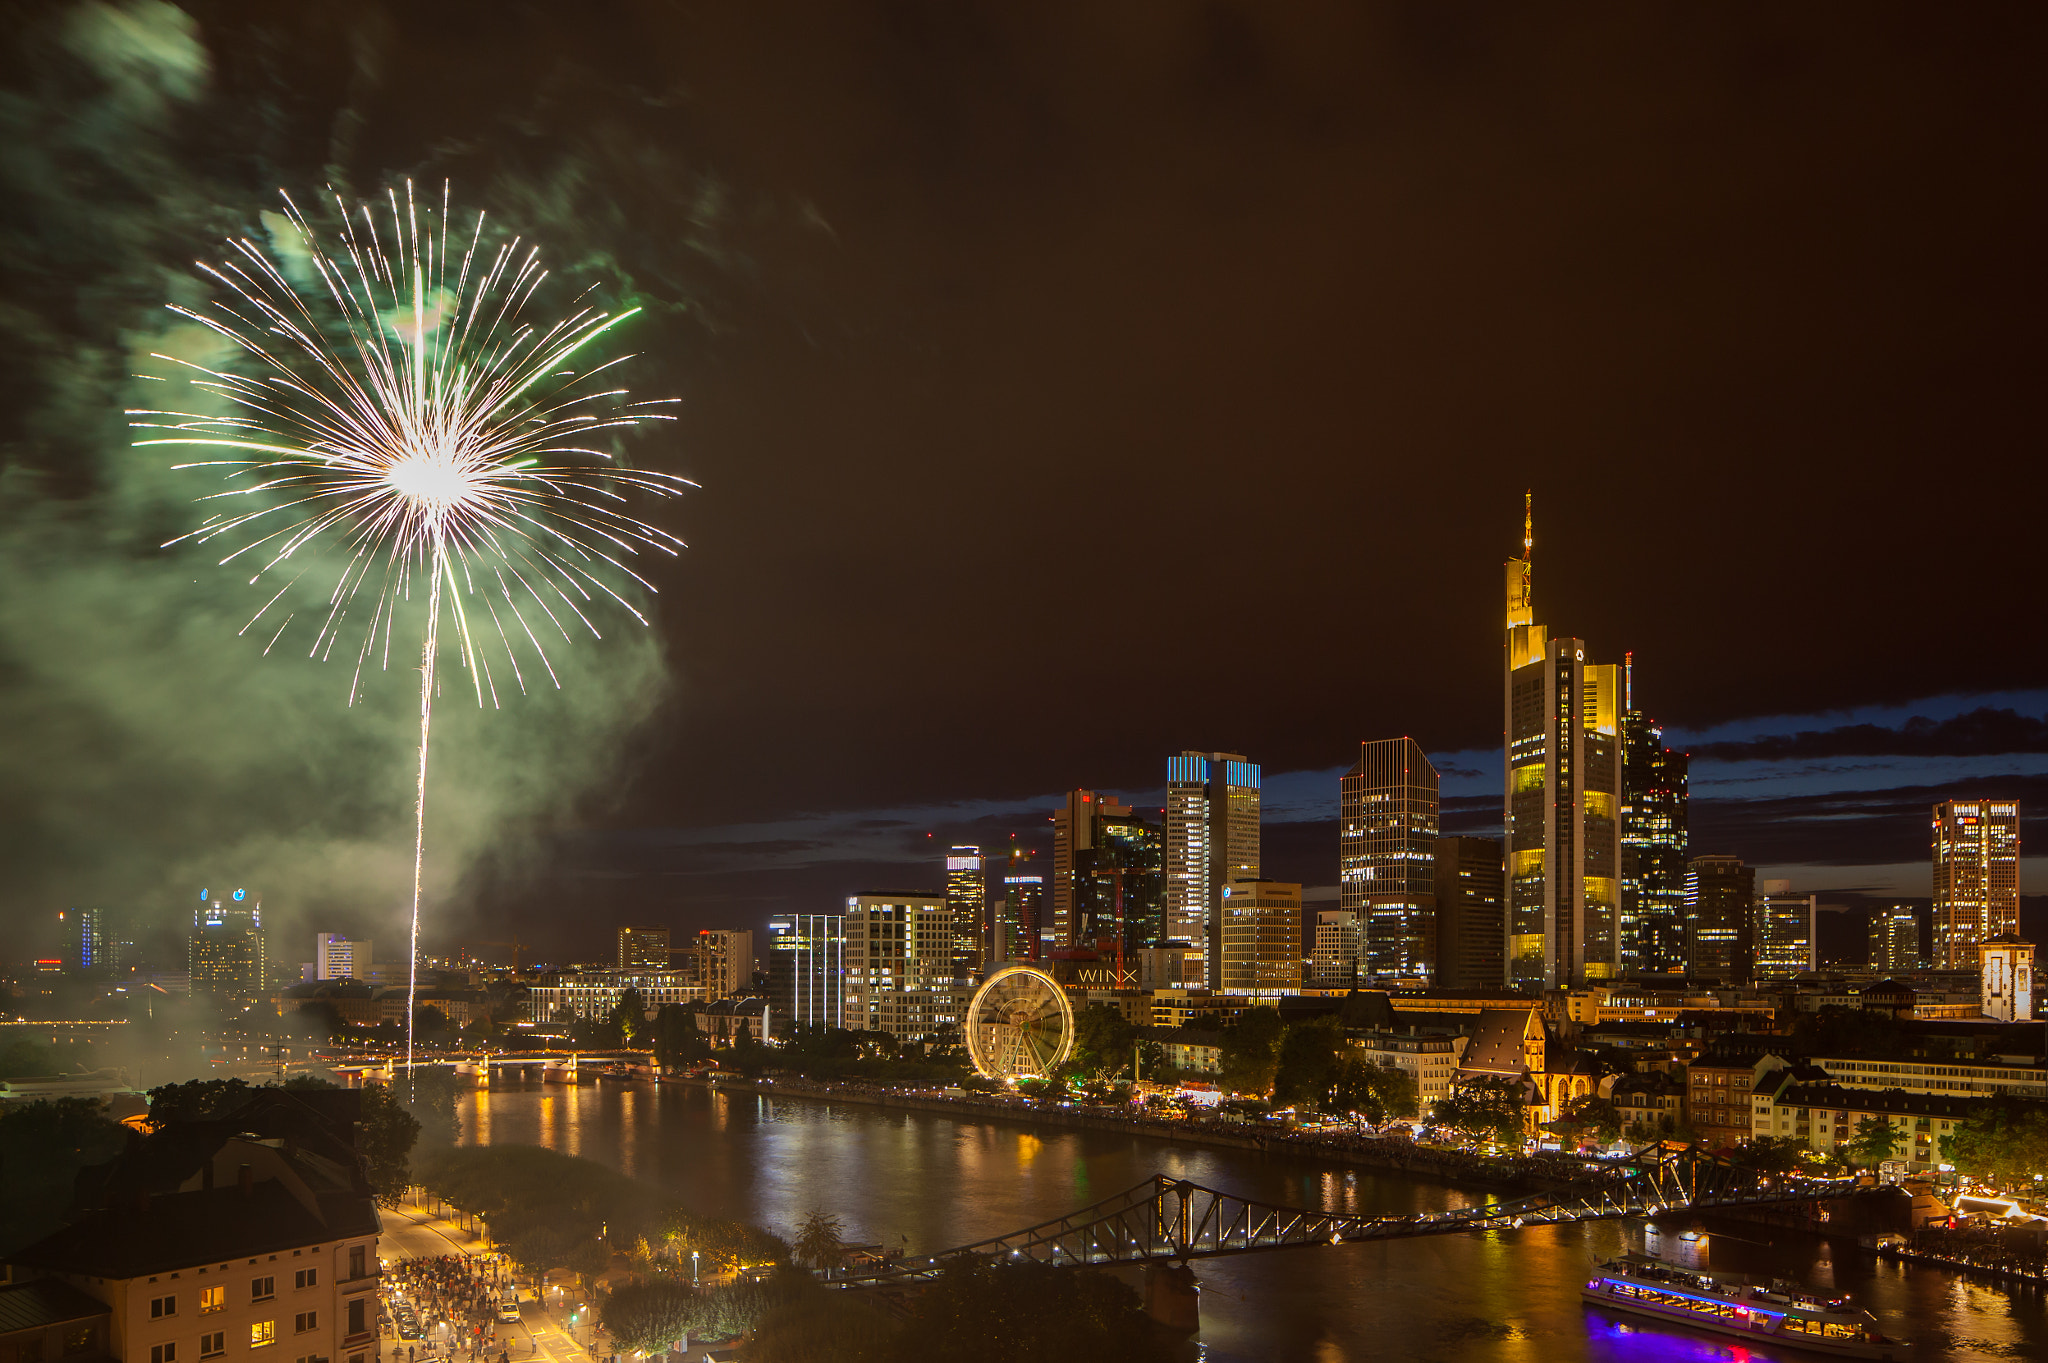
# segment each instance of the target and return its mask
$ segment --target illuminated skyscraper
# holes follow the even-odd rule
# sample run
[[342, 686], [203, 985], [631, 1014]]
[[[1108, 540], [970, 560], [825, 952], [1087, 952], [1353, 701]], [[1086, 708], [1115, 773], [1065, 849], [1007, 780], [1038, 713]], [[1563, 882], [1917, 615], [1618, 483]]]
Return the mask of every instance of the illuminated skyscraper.
[[1011, 871], [1004, 875], [1004, 896], [995, 924], [994, 960], [1041, 959], [1050, 932], [1044, 876], [1034, 873]]
[[957, 845], [950, 848], [946, 861], [946, 891], [952, 917], [956, 977], [970, 979], [979, 971], [984, 957], [987, 923], [985, 866], [981, 847], [974, 845]]
[[769, 919], [770, 1007], [776, 1036], [784, 1025], [794, 1022], [832, 1028], [845, 1027], [846, 978], [845, 973], [846, 918], [840, 915], [784, 914]]
[[212, 897], [202, 890], [201, 906], [197, 908], [187, 950], [191, 995], [226, 1014], [247, 1013], [267, 1004], [269, 988], [265, 939], [261, 919], [260, 900], [239, 889], [225, 897]]
[[1162, 937], [1163, 857], [1161, 829], [1118, 801], [1084, 790], [1070, 792], [1066, 805], [1054, 814], [1053, 944], [1089, 946], [1118, 940], [1119, 926], [1125, 951], [1149, 945]]
[[1746, 866], [1738, 856], [1710, 855], [1693, 858], [1689, 864], [1686, 897], [1686, 936], [1689, 954], [1687, 976], [1696, 983], [1747, 984], [1753, 978], [1755, 945], [1754, 934], [1755, 894], [1754, 868]]
[[1439, 775], [1418, 744], [1405, 737], [1362, 743], [1359, 760], [1341, 780], [1340, 905], [1358, 916], [1365, 940], [1364, 974], [1375, 981], [1411, 978], [1435, 979], [1436, 963], [1435, 855], [1439, 828]]
[[96, 907], [79, 908], [74, 907], [59, 913], [64, 933], [63, 961], [66, 967], [81, 974], [104, 975], [114, 966], [116, 953], [109, 928], [107, 911]]
[[846, 1025], [857, 1030], [886, 1031], [902, 1040], [921, 1038], [958, 1023], [963, 996], [953, 973], [953, 931], [949, 904], [945, 896], [906, 892], [874, 892], [848, 897], [845, 916]]
[[2017, 934], [2019, 898], [2019, 807], [2016, 801], [1953, 800], [1934, 806], [1932, 824], [1934, 965], [1940, 969], [1973, 969], [1978, 965], [1978, 945], [2000, 935]]
[[729, 997], [751, 986], [754, 967], [753, 931], [744, 929], [708, 929], [697, 932], [695, 944], [700, 954], [702, 981], [707, 1001]]
[[1504, 871], [1500, 841], [1473, 837], [1441, 837], [1435, 843], [1435, 884], [1437, 927], [1437, 987], [1458, 989], [1499, 988], [1504, 981]]
[[1921, 960], [1920, 933], [1916, 915], [1909, 905], [1897, 905], [1875, 911], [1869, 920], [1867, 964], [1872, 970], [1888, 975], [1900, 975], [1920, 969]]
[[1688, 818], [1689, 756], [1663, 747], [1661, 727], [1633, 706], [1632, 666], [1627, 666], [1624, 682], [1623, 744], [1621, 950], [1622, 970], [1628, 974], [1682, 974], [1686, 967], [1683, 927], [1689, 839]]
[[1506, 563], [1504, 818], [1509, 900], [1506, 945], [1508, 983], [1525, 988], [1561, 987], [1614, 976], [1620, 968], [1620, 668], [1592, 663], [1583, 640], [1551, 637], [1535, 620], [1531, 592], [1532, 523], [1525, 507], [1524, 556]]
[[1221, 993], [1264, 999], [1274, 999], [1301, 993], [1303, 969], [1301, 888], [1299, 884], [1235, 877], [1223, 887], [1220, 938]]
[[1816, 969], [1817, 896], [1792, 894], [1789, 880], [1765, 880], [1756, 898], [1754, 929], [1756, 979], [1785, 978]]
[[617, 930], [617, 969], [666, 970], [670, 964], [670, 931], [667, 927], [645, 926], [620, 926]]
[[1260, 873], [1260, 767], [1237, 754], [1186, 752], [1169, 759], [1164, 858], [1165, 929], [1168, 939], [1187, 942], [1199, 959], [1200, 975], [1210, 989], [1220, 988], [1220, 935], [1222, 890], [1231, 878], [1256, 879]]

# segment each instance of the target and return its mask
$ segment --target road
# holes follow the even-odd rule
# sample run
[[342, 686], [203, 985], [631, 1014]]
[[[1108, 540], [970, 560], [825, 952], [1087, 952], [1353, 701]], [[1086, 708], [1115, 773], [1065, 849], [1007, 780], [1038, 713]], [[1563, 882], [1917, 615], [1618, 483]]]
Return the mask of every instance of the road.
[[[397, 1208], [382, 1209], [378, 1254], [386, 1261], [481, 1253], [482, 1240], [455, 1223], [413, 1204], [402, 1204]], [[589, 1363], [600, 1355], [574, 1339], [556, 1318], [555, 1312], [529, 1298], [521, 1304], [521, 1322], [498, 1324], [499, 1347], [516, 1363], [544, 1357], [552, 1363]], [[387, 1328], [379, 1345], [389, 1357], [403, 1358], [407, 1344]], [[575, 1304], [566, 1298], [556, 1306], [565, 1307]]]

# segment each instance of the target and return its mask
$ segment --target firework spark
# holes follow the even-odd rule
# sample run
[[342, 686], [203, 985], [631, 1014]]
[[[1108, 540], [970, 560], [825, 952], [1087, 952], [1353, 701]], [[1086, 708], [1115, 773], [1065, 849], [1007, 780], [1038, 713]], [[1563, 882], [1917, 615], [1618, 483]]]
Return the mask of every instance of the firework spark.
[[[526, 313], [547, 278], [536, 249], [515, 240], [487, 246], [483, 214], [450, 247], [448, 189], [438, 212], [416, 203], [409, 181], [403, 198], [389, 190], [383, 212], [334, 197], [340, 223], [332, 251], [286, 194], [284, 218], [299, 242], [274, 255], [248, 239], [231, 240], [226, 261], [198, 267], [225, 290], [209, 311], [171, 310], [217, 333], [242, 353], [248, 374], [159, 355], [211, 398], [216, 412], [134, 409], [132, 425], [159, 433], [135, 444], [211, 447], [230, 456], [174, 466], [222, 470], [228, 486], [199, 499], [211, 512], [199, 528], [167, 543], [232, 544], [221, 565], [246, 565], [252, 584], [285, 579], [241, 631], [276, 622], [264, 651], [274, 649], [294, 617], [284, 599], [312, 560], [339, 561], [308, 654], [326, 660], [346, 633], [356, 647], [348, 701], [360, 696], [366, 667], [388, 668], [398, 608], [425, 587], [411, 944], [417, 962], [429, 745], [443, 614], [479, 703], [497, 705], [503, 672], [524, 691], [523, 648], [559, 688], [547, 645], [598, 630], [591, 613], [608, 602], [647, 622], [625, 593], [628, 582], [653, 590], [627, 560], [646, 550], [675, 554], [682, 541], [626, 513], [628, 493], [674, 496], [693, 483], [665, 474], [620, 468], [597, 443], [607, 432], [674, 417], [593, 380], [628, 357], [586, 362], [586, 349], [639, 310], [609, 313], [583, 303], [548, 323], [529, 321]], [[411, 1066], [416, 965], [409, 969], [407, 1063]]]

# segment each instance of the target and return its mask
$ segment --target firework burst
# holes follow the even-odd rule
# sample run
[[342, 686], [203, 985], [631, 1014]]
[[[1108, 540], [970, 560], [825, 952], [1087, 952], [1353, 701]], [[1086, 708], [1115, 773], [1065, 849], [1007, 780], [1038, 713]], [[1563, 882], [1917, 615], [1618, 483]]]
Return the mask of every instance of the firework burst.
[[[198, 267], [224, 289], [209, 311], [171, 308], [239, 349], [245, 373], [158, 355], [211, 397], [212, 412], [135, 409], [132, 425], [151, 432], [137, 446], [205, 446], [226, 456], [173, 467], [218, 470], [228, 485], [199, 499], [210, 511], [202, 526], [169, 542], [230, 545], [221, 565], [247, 567], [252, 585], [283, 580], [242, 630], [266, 629], [268, 654], [296, 618], [284, 599], [305, 572], [332, 572], [308, 654], [326, 660], [339, 645], [355, 654], [348, 701], [359, 698], [366, 668], [388, 669], [400, 604], [425, 596], [410, 956], [417, 961], [429, 744], [443, 617], [479, 704], [497, 705], [503, 677], [526, 689], [522, 650], [559, 686], [547, 647], [599, 631], [592, 613], [610, 603], [646, 623], [626, 591], [653, 587], [628, 561], [645, 550], [674, 555], [682, 542], [627, 512], [630, 494], [675, 495], [694, 484], [673, 476], [619, 467], [598, 442], [644, 421], [674, 418], [601, 379], [628, 356], [587, 360], [593, 344], [639, 310], [607, 312], [581, 302], [550, 322], [529, 320], [528, 310], [547, 278], [536, 249], [514, 240], [488, 246], [483, 215], [451, 244], [447, 187], [438, 212], [417, 203], [409, 182], [403, 199], [392, 189], [382, 211], [335, 198], [339, 225], [330, 250], [287, 194], [283, 216], [300, 247], [268, 252], [247, 238], [231, 241], [223, 263]], [[409, 970], [407, 1060], [410, 1069], [416, 966]]]

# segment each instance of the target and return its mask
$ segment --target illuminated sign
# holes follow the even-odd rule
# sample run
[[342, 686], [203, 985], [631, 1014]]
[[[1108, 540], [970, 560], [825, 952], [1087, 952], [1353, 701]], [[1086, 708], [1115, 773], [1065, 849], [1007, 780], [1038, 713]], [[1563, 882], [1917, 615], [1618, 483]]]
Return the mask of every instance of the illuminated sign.
[[238, 902], [244, 900], [246, 896], [245, 890], [241, 889], [237, 889], [233, 894], [233, 899]]

